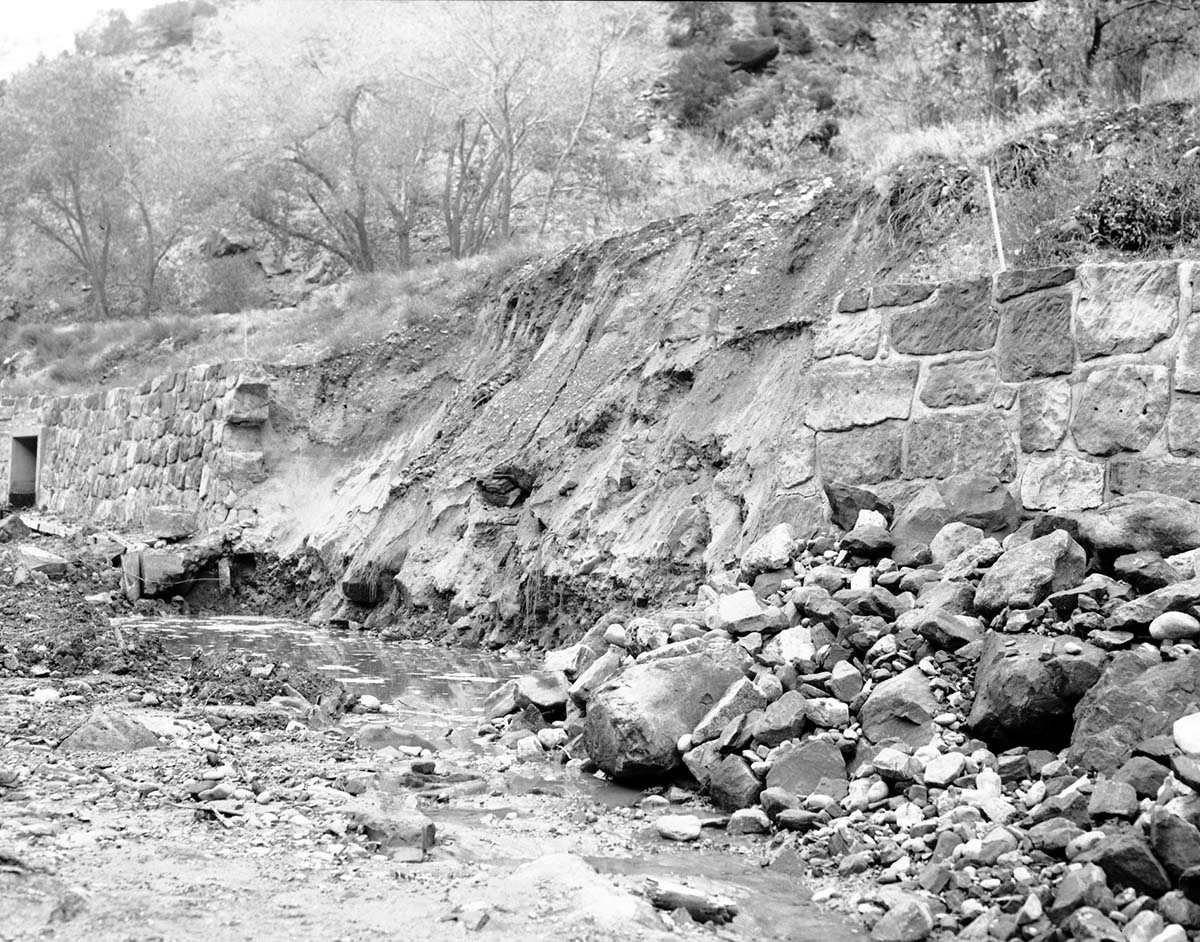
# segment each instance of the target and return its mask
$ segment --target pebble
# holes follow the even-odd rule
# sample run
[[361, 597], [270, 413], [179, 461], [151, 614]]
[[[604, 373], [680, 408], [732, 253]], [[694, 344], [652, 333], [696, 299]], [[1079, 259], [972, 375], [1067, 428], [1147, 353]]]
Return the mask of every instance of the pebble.
[[1159, 615], [1152, 620], [1149, 627], [1150, 636], [1157, 640], [1180, 640], [1200, 636], [1200, 620], [1184, 612], [1168, 611]]
[[726, 831], [731, 834], [762, 834], [769, 833], [771, 829], [770, 821], [761, 808], [753, 807], [735, 810], [731, 815]]
[[625, 628], [619, 624], [611, 624], [605, 631], [604, 636], [604, 640], [606, 644], [622, 648], [626, 648], [628, 643]]
[[931, 761], [924, 769], [925, 784], [937, 787], [945, 787], [962, 775], [966, 764], [966, 757], [959, 752], [948, 752]]
[[568, 735], [562, 728], [554, 727], [548, 727], [538, 731], [536, 735], [542, 747], [547, 751], [562, 747], [568, 742]]
[[1190, 755], [1200, 755], [1200, 713], [1192, 713], [1182, 717], [1174, 722], [1172, 729], [1172, 735], [1176, 746], [1182, 751]]

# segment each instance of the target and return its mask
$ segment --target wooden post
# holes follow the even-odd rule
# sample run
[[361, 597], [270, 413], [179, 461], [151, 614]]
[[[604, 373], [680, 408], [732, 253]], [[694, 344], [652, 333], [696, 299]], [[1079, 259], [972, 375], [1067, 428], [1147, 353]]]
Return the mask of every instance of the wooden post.
[[1000, 272], [1007, 271], [1006, 261], [1001, 236], [991, 177], [989, 168], [985, 165], [983, 169], [986, 191], [991, 217], [994, 238], [999, 260]]

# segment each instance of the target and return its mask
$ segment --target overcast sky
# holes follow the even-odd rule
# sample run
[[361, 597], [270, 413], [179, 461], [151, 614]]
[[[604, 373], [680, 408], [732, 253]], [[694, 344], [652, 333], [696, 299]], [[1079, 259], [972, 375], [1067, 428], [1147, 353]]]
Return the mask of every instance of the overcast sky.
[[133, 19], [140, 12], [165, 0], [0, 0], [0, 77], [5, 77], [43, 54], [50, 56], [73, 48], [74, 34], [87, 27], [101, 10], [122, 9]]

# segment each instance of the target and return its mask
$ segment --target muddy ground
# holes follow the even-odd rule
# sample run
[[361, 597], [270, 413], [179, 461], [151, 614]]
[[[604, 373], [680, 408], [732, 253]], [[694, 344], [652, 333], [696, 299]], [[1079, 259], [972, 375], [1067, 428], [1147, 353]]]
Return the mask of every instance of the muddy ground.
[[[841, 889], [806, 883], [804, 864], [783, 838], [726, 835], [723, 818], [680, 791], [667, 797], [709, 819], [703, 840], [686, 846], [661, 840], [651, 822], [669, 805], [665, 798], [617, 788], [555, 760], [518, 761], [513, 752], [480, 736], [477, 722], [450, 723], [423, 742], [396, 714], [355, 712], [354, 700], [306, 679], [304, 673], [237, 657], [221, 662], [171, 660], [152, 639], [129, 629], [109, 630], [110, 605], [84, 599], [107, 578], [80, 565], [64, 581], [27, 580], [14, 588], [12, 567], [0, 564], [0, 938], [143, 942], [154, 940], [300, 940], [589, 939], [707, 938], [838, 942], [861, 937], [852, 918], [810, 901], [813, 888], [837, 895]], [[697, 923], [683, 912], [657, 909], [648, 901], [654, 885], [677, 883], [732, 902], [739, 913], [727, 924]], [[98, 713], [131, 719], [154, 734], [138, 741], [135, 726], [105, 731], [123, 749], [74, 748], [70, 735]]]

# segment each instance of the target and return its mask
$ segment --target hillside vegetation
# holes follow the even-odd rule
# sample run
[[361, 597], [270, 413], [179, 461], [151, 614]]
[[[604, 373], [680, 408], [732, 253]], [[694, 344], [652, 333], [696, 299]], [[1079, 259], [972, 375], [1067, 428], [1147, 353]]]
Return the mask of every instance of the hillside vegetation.
[[830, 179], [851, 220], [841, 264], [849, 277], [928, 280], [985, 273], [998, 267], [981, 170], [991, 168], [1008, 264], [1027, 266], [1118, 255], [1187, 253], [1200, 236], [1195, 79], [1199, 10], [1155, 0], [1071, 0], [1017, 4], [677, 3], [338, 3], [331, 0], [177, 0], [131, 20], [113, 12], [81, 27], [73, 54], [35, 63], [5, 81], [0, 99], [0, 384], [10, 391], [120, 382], [175, 365], [247, 354], [278, 362], [307, 362], [383, 339], [469, 330], [472, 306], [520, 263], [578, 241], [607, 236], [793, 179]]

